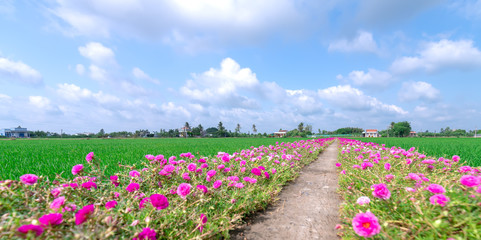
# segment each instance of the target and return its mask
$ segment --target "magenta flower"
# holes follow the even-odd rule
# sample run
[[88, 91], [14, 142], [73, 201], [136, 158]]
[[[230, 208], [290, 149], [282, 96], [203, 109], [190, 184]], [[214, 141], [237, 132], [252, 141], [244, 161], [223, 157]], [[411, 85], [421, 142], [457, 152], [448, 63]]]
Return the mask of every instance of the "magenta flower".
[[261, 172], [260, 169], [256, 168], [253, 168], [251, 171], [251, 173], [257, 176], [261, 176]]
[[195, 163], [190, 163], [187, 168], [190, 172], [194, 172], [196, 170], [197, 166]]
[[58, 187], [60, 188], [55, 188], [51, 190], [51, 194], [55, 197], [54, 198], [58, 197], [61, 193], [61, 189], [63, 188]]
[[38, 177], [37, 175], [33, 174], [25, 174], [20, 177], [21, 182], [26, 185], [32, 185], [36, 183], [37, 183]]
[[391, 174], [389, 174], [385, 176], [385, 179], [390, 182], [395, 176]]
[[118, 192], [114, 192], [114, 198], [118, 198], [120, 195], [120, 193]]
[[203, 185], [198, 185], [196, 186], [197, 188], [198, 189], [204, 193], [207, 193], [208, 191], [207, 187]]
[[277, 172], [278, 171], [274, 168], [272, 168], [271, 172], [273, 173], [271, 174], [276, 174]]
[[444, 187], [440, 185], [436, 184], [431, 184], [425, 189], [431, 192], [432, 193], [438, 194], [441, 193], [445, 193], [446, 191]]
[[239, 188], [243, 188], [244, 186], [244, 184], [242, 183], [237, 183], [236, 182], [235, 187]]
[[469, 172], [473, 169], [469, 166], [463, 166], [459, 168], [459, 172], [462, 173]]
[[56, 210], [60, 209], [65, 203], [65, 197], [61, 196], [61, 197], [54, 199], [50, 206], [51, 209]]
[[151, 203], [156, 209], [161, 210], [167, 208], [169, 205], [168, 199], [164, 195], [158, 194], [154, 194], [150, 196], [150, 199]]
[[82, 164], [78, 164], [78, 165], [73, 166], [71, 171], [73, 175], [76, 175], [83, 171], [84, 167]]
[[129, 174], [130, 176], [135, 178], [140, 176], [140, 172], [136, 171], [137, 170], [133, 170], [129, 172]]
[[452, 158], [452, 159], [454, 162], [458, 162], [460, 159], [460, 157], [456, 155], [455, 154]]
[[190, 174], [186, 172], [182, 174], [182, 178], [187, 181], [190, 181], [191, 179], [189, 175]]
[[148, 202], [151, 202], [150, 197], [146, 197], [142, 199], [139, 203], [139, 209], [141, 209], [145, 208], [145, 204]]
[[139, 233], [138, 238], [134, 238], [134, 239], [139, 240], [156, 240], [156, 234], [155, 230], [151, 229], [147, 227], [148, 228], [143, 228], [142, 232]]
[[87, 190], [91, 190], [92, 187], [96, 189], [97, 189], [97, 184], [94, 182], [89, 182], [91, 181], [83, 183], [82, 183], [81, 187], [87, 189]]
[[120, 183], [119, 184], [118, 177], [119, 176], [114, 175], [112, 176], [110, 176], [110, 180], [112, 184], [113, 184], [117, 187], [118, 187]]
[[188, 194], [189, 196], [191, 189], [191, 185], [187, 183], [182, 183], [178, 186], [177, 190], [177, 194], [182, 198], [185, 199]]
[[94, 157], [94, 153], [92, 152], [88, 153], [86, 156], [86, 160], [87, 162], [91, 162]]
[[150, 154], [146, 154], [148, 155], [145, 155], [145, 158], [151, 161], [155, 159], [155, 156]]
[[214, 175], [215, 177], [216, 171], [217, 170], [210, 170], [205, 174], [209, 177], [212, 178]]
[[62, 214], [60, 213], [50, 213], [52, 214], [48, 214], [44, 215], [38, 219], [40, 223], [44, 226], [48, 226], [50, 225], [52, 226], [61, 224], [63, 220], [62, 218]]
[[88, 220], [89, 217], [94, 211], [95, 210], [94, 205], [86, 205], [75, 214], [75, 224], [78, 225], [82, 224], [83, 223]]
[[113, 200], [114, 201], [110, 201], [105, 204], [105, 208], [107, 209], [111, 209], [116, 207], [118, 205], [117, 201]]
[[391, 164], [389, 163], [385, 163], [384, 167], [386, 170], [390, 170], [391, 166]]
[[219, 188], [220, 186], [221, 188], [222, 182], [221, 180], [218, 180], [214, 182], [213, 187], [215, 189]]
[[133, 192], [139, 190], [140, 186], [138, 183], [132, 182], [134, 183], [130, 183], [127, 187], [126, 190], [129, 192]]
[[356, 204], [362, 205], [369, 204], [370, 202], [370, 201], [369, 197], [365, 196], [362, 196], [358, 198], [356, 202], [358, 203]]
[[336, 167], [341, 167], [343, 165], [340, 163], [336, 163], [336, 165], [335, 163]]
[[448, 197], [443, 194], [437, 194], [432, 196], [431, 196], [429, 200], [430, 200], [431, 204], [435, 205], [437, 204], [441, 206], [445, 206], [447, 202], [451, 201], [450, 200], [449, 197]]
[[353, 218], [352, 223], [353, 228], [356, 234], [363, 237], [370, 237], [375, 235], [379, 233], [381, 229], [381, 227], [376, 216], [370, 212], [369, 211], [365, 213], [359, 213]]
[[201, 233], [202, 233], [204, 227], [208, 220], [207, 216], [206, 215], [202, 213], [200, 216], [201, 224], [199, 224], [198, 228]]
[[387, 185], [383, 183], [379, 184], [375, 184], [371, 186], [372, 191], [373, 190], [372, 194], [374, 197], [386, 200], [390, 198], [391, 194], [391, 193], [387, 187]]
[[480, 184], [480, 179], [477, 177], [470, 175], [463, 175], [460, 180], [460, 183], [467, 187], [474, 187]]
[[28, 234], [28, 232], [34, 232], [36, 236], [40, 236], [43, 232], [44, 231], [42, 227], [41, 226], [29, 224], [30, 225], [23, 225], [18, 228], [17, 231], [21, 233]]

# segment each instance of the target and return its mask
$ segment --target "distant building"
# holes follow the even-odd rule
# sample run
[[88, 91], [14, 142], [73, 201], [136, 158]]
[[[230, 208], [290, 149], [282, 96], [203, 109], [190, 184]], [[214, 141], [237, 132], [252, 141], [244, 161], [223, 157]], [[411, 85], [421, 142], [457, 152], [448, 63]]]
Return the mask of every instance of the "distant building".
[[274, 132], [274, 137], [284, 137], [286, 136], [288, 131], [286, 130], [279, 130], [278, 132]]
[[417, 133], [414, 131], [410, 131], [409, 137], [417, 137]]
[[179, 137], [188, 137], [188, 132], [192, 131], [191, 130], [190, 127], [185, 127], [185, 126], [179, 129]]
[[379, 137], [379, 134], [377, 129], [367, 129], [362, 133], [363, 137]]
[[30, 136], [28, 132], [27, 128], [21, 128], [19, 125], [19, 127], [12, 129], [6, 129], [4, 130], [5, 134], [5, 137], [18, 138], [29, 138]]

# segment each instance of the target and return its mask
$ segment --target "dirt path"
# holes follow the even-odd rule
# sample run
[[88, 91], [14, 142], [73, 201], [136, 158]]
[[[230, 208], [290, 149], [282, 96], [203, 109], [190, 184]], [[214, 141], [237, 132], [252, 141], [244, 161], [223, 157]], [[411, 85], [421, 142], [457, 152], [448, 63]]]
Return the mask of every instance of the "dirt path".
[[337, 152], [338, 141], [332, 144], [320, 155], [318, 159], [302, 169], [300, 176], [293, 182], [284, 188], [279, 196], [279, 200], [265, 211], [249, 220], [249, 222], [240, 229], [232, 232], [231, 238], [236, 240], [247, 239], [339, 239], [336, 234], [335, 225], [339, 223], [339, 209], [340, 199], [336, 191], [338, 187], [338, 181], [335, 164], [337, 160]]

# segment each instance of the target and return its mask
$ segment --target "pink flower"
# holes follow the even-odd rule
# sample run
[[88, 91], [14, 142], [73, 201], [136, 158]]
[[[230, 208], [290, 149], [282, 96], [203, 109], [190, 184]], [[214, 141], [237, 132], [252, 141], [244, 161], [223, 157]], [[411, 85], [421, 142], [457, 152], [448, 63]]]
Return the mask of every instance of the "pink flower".
[[372, 194], [374, 197], [386, 200], [390, 198], [391, 194], [391, 193], [387, 187], [387, 185], [383, 183], [379, 184], [375, 184], [371, 186], [372, 191], [373, 190]]
[[215, 189], [219, 188], [220, 186], [221, 188], [222, 182], [221, 180], [218, 180], [214, 182], [213, 187]]
[[61, 193], [61, 189], [63, 188], [55, 188], [51, 190], [51, 194], [55, 197], [54, 198], [58, 197]]
[[431, 184], [425, 189], [431, 192], [432, 193], [438, 194], [441, 193], [445, 193], [446, 191], [444, 187], [440, 185], [436, 184]]
[[370, 201], [369, 197], [366, 196], [362, 196], [358, 198], [356, 202], [358, 202], [356, 203], [360, 205], [369, 204], [370, 202]]
[[197, 166], [195, 163], [190, 163], [187, 167], [188, 170], [192, 172], [194, 172], [196, 170]]
[[340, 163], [336, 163], [336, 165], [335, 163], [336, 167], [341, 167], [343, 165]]
[[203, 185], [198, 185], [196, 186], [197, 188], [198, 189], [204, 193], [207, 193], [208, 191], [207, 187]]
[[113, 200], [114, 201], [110, 201], [105, 204], [105, 208], [107, 209], [111, 209], [116, 207], [118, 205], [117, 201]]
[[30, 225], [23, 225], [16, 230], [21, 233], [28, 234], [29, 231], [34, 232], [36, 236], [40, 236], [43, 232], [44, 231], [42, 227], [41, 226], [29, 224]]
[[110, 176], [110, 180], [112, 183], [113, 184], [117, 187], [117, 185], [118, 187], [120, 183], [118, 181], [118, 176], [114, 175], [112, 176]]
[[375, 235], [379, 233], [381, 229], [381, 227], [376, 216], [370, 212], [369, 211], [365, 213], [359, 213], [353, 218], [352, 223], [353, 228], [356, 234], [363, 237], [370, 237]]
[[73, 175], [76, 175], [83, 171], [84, 167], [82, 164], [78, 164], [78, 165], [73, 166], [71, 171]]
[[460, 183], [467, 187], [474, 187], [480, 184], [480, 179], [477, 177], [470, 175], [463, 175], [460, 180]]
[[271, 172], [273, 173], [271, 174], [276, 174], [277, 172], [278, 171], [274, 168], [272, 168]]
[[75, 211], [77, 208], [78, 207], [74, 204], [69, 204], [65, 206], [63, 210], [62, 208], [62, 212], [69, 211], [67, 212]]
[[256, 168], [253, 168], [251, 171], [251, 173], [257, 176], [261, 176], [261, 172], [260, 169]]
[[205, 174], [209, 177], [212, 178], [214, 175], [215, 177], [216, 171], [217, 170], [210, 170]]
[[177, 194], [182, 198], [185, 199], [188, 194], [189, 196], [191, 189], [191, 185], [187, 183], [182, 183], [178, 186], [177, 190]]
[[86, 160], [87, 162], [91, 162], [94, 157], [94, 153], [92, 152], [88, 153], [86, 156]]
[[87, 190], [91, 190], [92, 187], [96, 189], [97, 189], [97, 184], [94, 182], [84, 182], [86, 183], [82, 183], [81, 187], [87, 189]]
[[133, 192], [139, 190], [140, 186], [138, 183], [132, 182], [134, 183], [130, 183], [127, 187], [126, 190], [129, 192]]
[[389, 163], [385, 163], [384, 167], [386, 170], [390, 170], [391, 166], [391, 164]]
[[342, 174], [346, 174], [346, 172], [347, 171], [343, 170], [339, 173]]
[[36, 183], [37, 183], [38, 178], [39, 177], [34, 174], [25, 174], [20, 177], [21, 182], [26, 185], [32, 185]]
[[391, 174], [389, 174], [385, 176], [385, 179], [390, 182], [395, 176]]
[[145, 157], [146, 159], [151, 161], [155, 159], [155, 156], [150, 154], [149, 154], [145, 155]]
[[54, 210], [57, 210], [62, 207], [61, 206], [65, 204], [65, 197], [61, 196], [63, 197], [61, 197], [54, 199], [50, 206], [50, 208]]
[[142, 232], [139, 233], [138, 238], [134, 238], [134, 239], [139, 240], [156, 240], [156, 234], [155, 230], [151, 229], [147, 227], [148, 228], [143, 228]]
[[270, 176], [268, 172], [264, 172], [264, 174], [265, 178], [269, 179], [270, 177]]
[[133, 170], [129, 172], [129, 174], [130, 176], [135, 178], [140, 176], [140, 172], [136, 171], [137, 170]]
[[244, 184], [242, 183], [237, 183], [236, 182], [235, 187], [239, 188], [243, 188], [244, 186]]
[[199, 230], [202, 234], [203, 229], [205, 225], [208, 220], [207, 216], [205, 214], [201, 214], [200, 217], [201, 223], [198, 227]]
[[447, 202], [451, 201], [450, 200], [449, 197], [448, 197], [443, 194], [437, 194], [432, 196], [431, 196], [429, 200], [430, 200], [431, 204], [435, 205], [437, 204], [441, 206], [445, 206]]
[[120, 195], [120, 193], [116, 192], [114, 192], [114, 198], [118, 198]]
[[141, 209], [145, 208], [145, 203], [150, 202], [151, 202], [150, 197], [145, 197], [147, 198], [143, 198], [139, 203], [139, 209]]
[[94, 211], [95, 210], [94, 205], [86, 205], [75, 214], [75, 224], [78, 225], [79, 225], [85, 222]]
[[452, 158], [452, 159], [454, 162], [458, 162], [460, 159], [460, 157], [456, 155], [455, 154]]
[[63, 220], [62, 218], [62, 214], [60, 213], [52, 213], [50, 214], [46, 214], [39, 218], [39, 222], [44, 226], [47, 226], [52, 225], [52, 226], [61, 224]]
[[154, 194], [150, 196], [150, 199], [152, 206], [159, 210], [161, 210], [167, 208], [169, 205], [168, 199], [164, 195], [158, 194]]
[[473, 169], [469, 166], [463, 166], [459, 168], [459, 172], [462, 173], [469, 172]]

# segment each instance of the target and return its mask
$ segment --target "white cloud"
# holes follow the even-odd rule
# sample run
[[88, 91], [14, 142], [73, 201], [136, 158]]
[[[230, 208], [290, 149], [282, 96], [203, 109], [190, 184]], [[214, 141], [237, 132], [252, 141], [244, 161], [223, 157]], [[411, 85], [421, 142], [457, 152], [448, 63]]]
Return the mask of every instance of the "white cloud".
[[328, 51], [354, 52], [367, 52], [378, 53], [378, 48], [376, 43], [373, 38], [372, 33], [364, 31], [358, 31], [358, 35], [354, 38], [349, 40], [347, 39], [341, 39], [336, 41], [329, 44]]
[[360, 71], [353, 71], [349, 74], [347, 79], [343, 79], [342, 75], [338, 75], [337, 79], [344, 80], [351, 82], [355, 85], [363, 87], [372, 88], [385, 88], [395, 81], [395, 80], [391, 74], [387, 72], [381, 71], [374, 69], [368, 69], [368, 72]]
[[115, 55], [113, 51], [111, 49], [104, 46], [100, 43], [96, 42], [91, 42], [83, 46], [79, 47], [78, 49], [80, 54], [84, 57], [92, 61], [94, 64], [102, 66], [107, 65], [115, 64]]
[[58, 85], [58, 89], [56, 91], [59, 96], [66, 100], [71, 102], [88, 101], [96, 102], [100, 104], [109, 104], [121, 102], [119, 98], [115, 96], [103, 93], [102, 91], [95, 93], [87, 89], [83, 89], [78, 86], [74, 84], [69, 84], [66, 83]]
[[15, 62], [5, 58], [0, 58], [0, 74], [5, 76], [19, 81], [23, 83], [37, 85], [42, 84], [42, 77], [39, 72], [28, 65], [20, 61]]
[[4, 94], [0, 94], [0, 103], [11, 103], [11, 99], [13, 99], [9, 96]]
[[41, 96], [29, 96], [29, 103], [34, 106], [41, 109], [48, 109], [52, 106], [50, 106], [51, 102], [48, 98]]
[[287, 107], [290, 105], [294, 108], [294, 112], [296, 112], [307, 115], [315, 113], [321, 113], [323, 110], [323, 105], [320, 100], [318, 95], [314, 91], [304, 90], [286, 90], [287, 99], [285, 103]]
[[148, 40], [169, 42], [182, 48], [192, 44], [196, 47], [186, 47], [192, 50], [208, 46], [217, 47], [217, 44], [224, 44], [228, 42], [243, 43], [250, 43], [263, 39], [271, 33], [279, 33], [288, 36], [301, 31], [306, 21], [305, 14], [313, 13], [312, 8], [315, 3], [309, 3], [286, 0], [266, 0], [262, 1], [250, 0], [241, 1], [229, 0], [206, 0], [202, 1], [194, 0], [177, 1], [173, 0], [158, 1], [152, 0], [126, 1], [89, 1], [59, 0], [52, 4], [50, 11], [57, 19], [56, 26], [68, 26], [61, 29], [69, 35], [79, 35], [109, 37], [113, 35], [118, 35], [128, 38], [135, 38]]
[[393, 62], [390, 68], [393, 73], [400, 74], [413, 72], [419, 70], [423, 70], [427, 72], [434, 72], [446, 69], [471, 70], [472, 69], [481, 68], [481, 51], [473, 45], [473, 41], [469, 40], [465, 40], [453, 41], [445, 39], [436, 42], [428, 42], [419, 53], [419, 55], [414, 57], [403, 57], [398, 59]]
[[318, 90], [319, 97], [328, 101], [332, 104], [346, 110], [355, 111], [378, 111], [386, 113], [407, 114], [407, 112], [400, 107], [395, 105], [391, 105], [385, 104], [373, 97], [366, 95], [361, 91], [348, 85], [338, 85], [340, 86], [335, 86], [324, 89]]
[[81, 64], [77, 64], [76, 66], [76, 70], [77, 74], [82, 75], [85, 73], [85, 67]]
[[95, 65], [90, 65], [89, 68], [90, 72], [90, 76], [91, 78], [100, 82], [105, 82], [109, 80], [108, 78], [108, 74], [106, 70]]
[[432, 86], [430, 83], [424, 82], [418, 81], [420, 82], [404, 82], [401, 89], [398, 94], [401, 101], [409, 101], [420, 100], [435, 101], [439, 99], [440, 95], [440, 91]]
[[226, 58], [221, 63], [221, 69], [216, 69], [212, 68], [201, 74], [192, 74], [193, 79], [187, 81], [185, 85], [179, 90], [183, 95], [189, 98], [205, 104], [209, 104], [213, 103], [230, 107], [257, 108], [258, 104], [255, 100], [239, 94], [238, 92], [242, 90], [252, 90], [260, 84], [255, 74], [248, 68], [240, 68], [240, 65], [231, 58]]
[[135, 67], [134, 69], [133, 67], [132, 73], [136, 79], [144, 80], [148, 81], [157, 85], [160, 85], [160, 81], [157, 79], [151, 77], [139, 68]]

